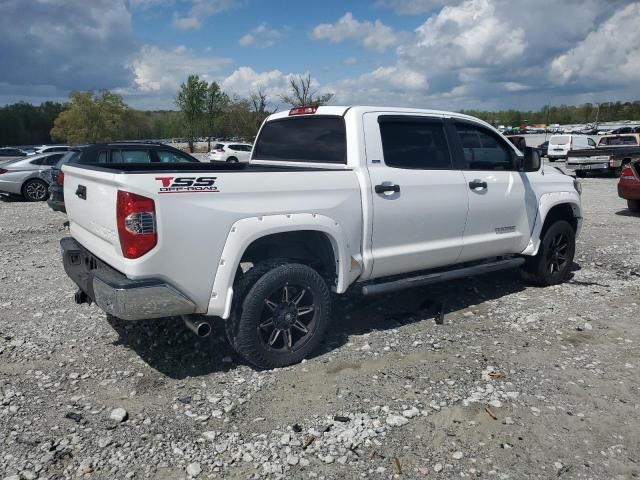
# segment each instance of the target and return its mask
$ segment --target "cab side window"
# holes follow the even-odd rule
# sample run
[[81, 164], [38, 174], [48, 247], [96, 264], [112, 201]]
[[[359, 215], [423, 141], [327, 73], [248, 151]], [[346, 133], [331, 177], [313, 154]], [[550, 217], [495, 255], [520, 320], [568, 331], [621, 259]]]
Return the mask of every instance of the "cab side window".
[[595, 141], [591, 138], [589, 138], [587, 139], [589, 146], [595, 147], [596, 145]]
[[456, 128], [462, 145], [464, 157], [465, 169], [470, 170], [483, 170], [496, 171], [515, 170], [511, 149], [493, 133], [481, 127], [476, 126], [463, 123], [456, 123]]
[[395, 168], [433, 170], [452, 169], [452, 163], [443, 123], [436, 119], [415, 119], [409, 118], [405, 119], [389, 118], [382, 116], [379, 120], [385, 165]]
[[131, 150], [124, 149], [120, 150], [111, 150], [111, 159], [112, 163], [150, 163], [151, 161], [149, 153], [147, 150]]

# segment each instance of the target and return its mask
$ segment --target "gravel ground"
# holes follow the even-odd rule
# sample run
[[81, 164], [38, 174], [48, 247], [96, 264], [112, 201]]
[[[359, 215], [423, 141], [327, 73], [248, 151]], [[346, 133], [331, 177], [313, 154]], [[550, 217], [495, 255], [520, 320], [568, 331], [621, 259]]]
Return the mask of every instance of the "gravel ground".
[[[579, 240], [574, 276], [567, 284], [545, 289], [526, 286], [513, 271], [368, 300], [351, 294], [337, 302], [332, 332], [316, 357], [293, 367], [260, 372], [242, 363], [230, 350], [219, 331], [210, 339], [196, 339], [177, 318], [134, 323], [110, 322], [96, 306], [76, 306], [71, 299], [74, 288], [61, 266], [58, 242], [66, 233], [64, 216], [51, 212], [45, 204], [0, 201], [0, 479], [117, 478], [373, 478], [623, 479], [640, 477], [640, 330], [640, 217], [631, 215], [616, 194], [614, 179], [585, 179], [584, 188], [585, 224]], [[449, 298], [445, 325], [436, 325], [427, 306], [429, 298]]]

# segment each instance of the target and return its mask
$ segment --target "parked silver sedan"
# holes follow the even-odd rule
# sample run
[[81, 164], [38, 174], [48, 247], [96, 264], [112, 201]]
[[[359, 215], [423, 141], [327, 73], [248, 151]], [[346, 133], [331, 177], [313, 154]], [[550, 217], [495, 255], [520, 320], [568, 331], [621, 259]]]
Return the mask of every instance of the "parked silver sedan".
[[39, 175], [44, 171], [49, 169], [59, 161], [66, 152], [52, 152], [9, 160], [4, 162], [0, 158], [0, 193], [16, 195], [21, 195], [28, 201], [45, 201], [48, 197], [48, 183]]

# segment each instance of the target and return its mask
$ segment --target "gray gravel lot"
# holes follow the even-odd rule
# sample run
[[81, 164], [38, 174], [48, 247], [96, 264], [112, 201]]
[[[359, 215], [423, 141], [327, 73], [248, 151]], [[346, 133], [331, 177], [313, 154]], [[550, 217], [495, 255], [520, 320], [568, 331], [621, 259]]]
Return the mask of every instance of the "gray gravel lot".
[[[579, 240], [574, 276], [567, 284], [543, 289], [522, 284], [516, 272], [497, 274], [371, 299], [350, 295], [337, 302], [332, 330], [320, 353], [299, 365], [272, 371], [257, 371], [239, 361], [222, 338], [221, 329], [210, 339], [196, 339], [177, 318], [131, 323], [111, 321], [95, 306], [76, 306], [72, 300], [73, 286], [61, 266], [58, 241], [67, 234], [64, 215], [51, 212], [46, 205], [0, 200], [0, 479], [117, 478], [374, 478], [624, 479], [640, 477], [640, 216], [632, 216], [616, 193], [616, 179], [588, 179], [584, 183], [585, 224]], [[433, 298], [450, 298], [445, 325], [436, 325], [426, 303]]]

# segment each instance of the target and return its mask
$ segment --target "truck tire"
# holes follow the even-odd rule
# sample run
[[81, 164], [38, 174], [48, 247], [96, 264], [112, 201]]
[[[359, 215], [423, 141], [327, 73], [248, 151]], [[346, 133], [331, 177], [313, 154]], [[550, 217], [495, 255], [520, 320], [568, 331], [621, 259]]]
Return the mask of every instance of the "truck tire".
[[628, 209], [633, 212], [636, 213], [640, 213], [640, 200], [636, 199], [628, 199], [627, 201]]
[[226, 323], [226, 333], [231, 345], [238, 354], [250, 363], [260, 368], [268, 369], [287, 366], [298, 362], [305, 358], [317, 348], [323, 337], [329, 324], [331, 304], [330, 291], [324, 279], [313, 269], [305, 265], [278, 260], [274, 260], [256, 265], [246, 273], [234, 289], [234, 307], [230, 318]]
[[523, 268], [523, 276], [525, 280], [535, 285], [544, 286], [556, 285], [565, 281], [569, 276], [575, 252], [575, 231], [569, 223], [563, 220], [558, 220], [552, 224], [544, 231], [538, 253], [533, 257], [528, 258]]
[[579, 178], [585, 178], [586, 176], [586, 172], [584, 171], [576, 171], [576, 177]]

